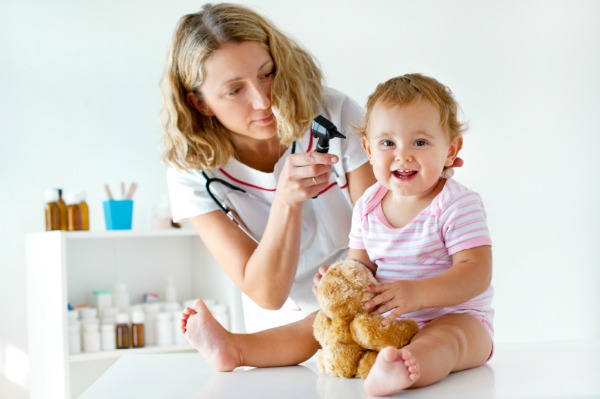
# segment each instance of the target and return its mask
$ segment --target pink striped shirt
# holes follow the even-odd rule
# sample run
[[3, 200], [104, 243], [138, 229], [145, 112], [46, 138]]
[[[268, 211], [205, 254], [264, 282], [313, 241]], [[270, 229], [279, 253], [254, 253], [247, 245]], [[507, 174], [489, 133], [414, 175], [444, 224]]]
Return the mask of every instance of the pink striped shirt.
[[[378, 183], [368, 189], [355, 205], [350, 235], [349, 248], [366, 250], [371, 261], [377, 265], [376, 279], [381, 282], [420, 279], [439, 275], [452, 266], [451, 255], [467, 249], [491, 244], [483, 203], [480, 196], [452, 179], [448, 179], [442, 190], [433, 200], [429, 207], [420, 212], [409, 224], [401, 228], [395, 228], [389, 224], [382, 210], [381, 201], [388, 190]], [[460, 305], [437, 308], [428, 308], [403, 315], [402, 318], [413, 318], [421, 325], [443, 315], [453, 313], [464, 313], [471, 314], [484, 321], [491, 329], [494, 312], [491, 303], [493, 296], [493, 289], [490, 285], [483, 293]]]

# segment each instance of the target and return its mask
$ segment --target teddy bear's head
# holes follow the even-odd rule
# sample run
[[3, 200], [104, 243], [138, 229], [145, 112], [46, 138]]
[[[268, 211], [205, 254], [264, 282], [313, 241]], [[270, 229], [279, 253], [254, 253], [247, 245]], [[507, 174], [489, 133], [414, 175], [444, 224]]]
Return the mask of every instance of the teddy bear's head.
[[317, 286], [317, 298], [321, 311], [325, 313], [330, 319], [338, 318], [353, 317], [358, 313], [364, 312], [363, 304], [374, 297], [374, 294], [367, 292], [367, 286], [378, 284], [372, 273], [372, 272], [361, 263], [347, 259], [347, 260], [333, 264], [324, 275]]

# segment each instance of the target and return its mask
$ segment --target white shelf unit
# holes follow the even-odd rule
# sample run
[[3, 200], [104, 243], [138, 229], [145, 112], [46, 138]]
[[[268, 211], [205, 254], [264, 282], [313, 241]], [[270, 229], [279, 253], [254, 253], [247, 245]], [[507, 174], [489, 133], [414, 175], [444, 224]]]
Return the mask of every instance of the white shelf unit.
[[30, 395], [32, 399], [53, 397], [76, 398], [123, 354], [134, 354], [176, 352], [191, 350], [189, 345], [158, 346], [93, 353], [69, 354], [67, 305], [92, 304], [92, 291], [100, 289], [113, 289], [116, 283], [125, 283], [132, 304], [142, 302], [144, 293], [157, 293], [162, 299], [168, 277], [172, 278], [179, 302], [194, 298], [211, 298], [227, 306], [231, 323], [231, 331], [244, 332], [244, 319], [240, 292], [205, 248], [194, 230], [175, 229], [150, 231], [48, 232], [29, 234], [26, 239], [28, 319], [28, 332], [30, 363]]

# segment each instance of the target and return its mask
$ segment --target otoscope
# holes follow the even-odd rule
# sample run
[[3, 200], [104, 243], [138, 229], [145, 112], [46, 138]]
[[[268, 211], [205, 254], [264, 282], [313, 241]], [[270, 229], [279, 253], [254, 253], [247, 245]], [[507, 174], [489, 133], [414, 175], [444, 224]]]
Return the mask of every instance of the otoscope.
[[347, 138], [343, 134], [338, 131], [336, 126], [330, 121], [321, 115], [319, 115], [313, 119], [311, 130], [314, 138], [319, 139], [315, 151], [321, 153], [328, 153], [329, 149], [329, 140], [333, 138], [338, 137], [343, 139]]
[[[319, 115], [313, 119], [311, 129], [312, 134], [314, 138], [318, 139], [315, 151], [321, 153], [328, 153], [329, 149], [329, 143], [330, 139], [338, 137], [344, 139], [347, 137], [338, 131], [336, 126], [330, 121], [321, 115]], [[317, 196], [312, 197], [313, 199], [319, 197]]]

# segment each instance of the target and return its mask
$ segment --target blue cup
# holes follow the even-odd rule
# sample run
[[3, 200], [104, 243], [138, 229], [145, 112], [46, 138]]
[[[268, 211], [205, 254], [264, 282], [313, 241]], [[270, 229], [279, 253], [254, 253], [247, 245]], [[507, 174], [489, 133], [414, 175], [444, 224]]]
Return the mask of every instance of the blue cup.
[[132, 225], [133, 205], [133, 200], [107, 200], [103, 202], [106, 230], [130, 230]]

